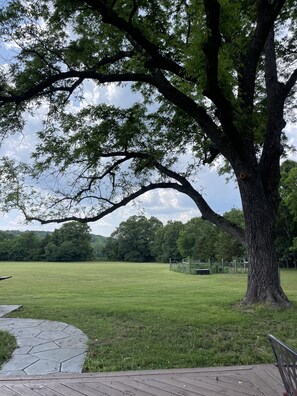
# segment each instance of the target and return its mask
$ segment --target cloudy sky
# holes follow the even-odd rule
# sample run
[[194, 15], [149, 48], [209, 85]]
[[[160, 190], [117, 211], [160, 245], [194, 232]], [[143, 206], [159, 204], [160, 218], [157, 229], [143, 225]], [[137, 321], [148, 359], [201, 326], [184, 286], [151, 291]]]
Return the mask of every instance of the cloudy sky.
[[[168, 220], [179, 220], [185, 223], [192, 218], [200, 215], [198, 209], [190, 198], [173, 190], [160, 190], [147, 193], [134, 203], [119, 209], [117, 211], [94, 223], [89, 224], [93, 233], [106, 236], [109, 236], [122, 221], [133, 215], [144, 215], [148, 217], [155, 216], [165, 224]], [[225, 179], [216, 175], [215, 171], [206, 171], [197, 177], [197, 184], [201, 189], [205, 198], [213, 209], [222, 214], [230, 209], [241, 207], [239, 195], [234, 183], [230, 182], [226, 184]], [[35, 221], [30, 224], [25, 224], [22, 214], [16, 211], [1, 214], [0, 230], [53, 230], [60, 227], [54, 224], [46, 225], [41, 225]]]

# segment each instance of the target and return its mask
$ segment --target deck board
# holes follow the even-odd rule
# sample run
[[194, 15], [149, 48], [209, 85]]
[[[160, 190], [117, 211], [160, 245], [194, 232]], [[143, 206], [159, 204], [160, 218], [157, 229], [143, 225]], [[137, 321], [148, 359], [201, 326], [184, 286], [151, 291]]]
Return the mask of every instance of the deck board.
[[277, 368], [271, 364], [270, 365], [241, 366], [212, 368], [177, 369], [167, 370], [100, 373], [66, 374], [59, 374], [42, 376], [10, 377], [0, 376], [0, 396], [120, 396], [124, 395], [133, 396], [213, 396], [217, 395], [230, 396], [281, 396], [284, 389]]

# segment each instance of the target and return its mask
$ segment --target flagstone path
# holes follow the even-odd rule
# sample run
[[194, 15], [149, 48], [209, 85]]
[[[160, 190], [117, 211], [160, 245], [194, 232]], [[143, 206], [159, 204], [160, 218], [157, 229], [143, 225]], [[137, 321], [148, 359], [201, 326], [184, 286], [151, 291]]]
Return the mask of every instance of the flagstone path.
[[9, 332], [15, 336], [17, 343], [17, 347], [12, 356], [11, 360], [4, 364], [0, 370], [0, 376], [13, 376], [36, 375], [59, 373], [81, 373], [86, 355], [88, 338], [82, 331], [71, 325], [65, 323], [46, 320], [7, 318], [2, 318], [3, 315], [19, 308], [21, 306], [0, 306], [0, 330], [4, 330]]

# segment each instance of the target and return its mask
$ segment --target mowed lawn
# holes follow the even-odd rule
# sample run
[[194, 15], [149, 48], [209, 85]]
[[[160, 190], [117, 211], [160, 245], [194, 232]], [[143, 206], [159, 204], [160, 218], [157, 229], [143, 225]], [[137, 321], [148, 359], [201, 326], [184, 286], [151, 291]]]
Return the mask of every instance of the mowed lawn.
[[293, 304], [293, 308], [286, 310], [267, 309], [261, 306], [245, 309], [239, 304], [244, 294], [246, 286], [246, 275], [227, 274], [206, 276], [190, 276], [169, 271], [168, 264], [106, 263], [22, 263], [2, 262], [0, 266], [0, 275], [12, 275], [12, 279], [0, 283], [1, 304], [22, 304], [22, 309], [10, 316], [56, 320], [72, 324], [85, 332], [89, 338], [89, 352], [84, 371], [103, 371], [234, 365], [272, 362], [274, 360], [267, 341], [267, 333], [271, 333], [283, 339], [293, 347], [297, 349], [297, 271], [282, 271], [281, 276], [283, 286]]

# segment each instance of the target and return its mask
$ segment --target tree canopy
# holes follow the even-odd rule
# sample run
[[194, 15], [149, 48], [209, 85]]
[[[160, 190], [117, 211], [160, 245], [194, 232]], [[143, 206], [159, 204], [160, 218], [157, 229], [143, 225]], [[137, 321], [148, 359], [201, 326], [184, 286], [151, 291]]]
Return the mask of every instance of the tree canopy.
[[[93, 246], [97, 246], [94, 242], [101, 236], [91, 236], [89, 225], [71, 222], [62, 225], [60, 229], [57, 229], [51, 233], [46, 232], [30, 231], [20, 232], [22, 231], [0, 231], [0, 260], [5, 261], [87, 261], [98, 257], [93, 254]], [[102, 256], [103, 246], [100, 252]]]
[[[43, 126], [37, 133], [37, 142], [30, 162], [17, 164], [11, 157], [3, 158], [1, 195], [4, 209], [19, 207], [29, 221], [36, 219], [44, 223], [74, 220], [95, 221], [148, 192], [159, 188], [173, 189], [192, 198], [203, 217], [238, 239], [246, 247], [249, 264], [248, 286], [244, 303], [263, 302], [288, 306], [288, 300], [280, 285], [275, 247], [275, 226], [279, 203], [280, 159], [285, 147], [285, 124], [293, 116], [296, 103], [296, 42], [297, 0], [258, 0], [251, 2], [236, 0], [175, 1], [171, 0], [136, 1], [128, 0], [77, 0], [33, 1], [11, 0], [1, 11], [1, 37], [6, 46], [7, 56], [2, 66], [0, 100], [0, 122], [3, 135], [22, 130], [28, 114], [43, 115]], [[236, 179], [242, 200], [245, 229], [213, 211], [194, 183], [202, 166], [223, 162]], [[88, 91], [113, 83], [137, 93], [139, 99], [128, 108], [88, 100]]]
[[50, 241], [45, 248], [45, 254], [47, 261], [86, 261], [93, 258], [93, 251], [91, 243], [90, 227], [86, 224], [82, 224], [78, 222], [70, 222], [62, 225], [61, 228], [55, 230], [51, 236]]
[[166, 225], [158, 229], [154, 237], [154, 242], [151, 250], [155, 257], [156, 261], [164, 262], [175, 261], [181, 261], [183, 257], [178, 247], [177, 242], [183, 229], [184, 229], [184, 224], [179, 221], [169, 221]]
[[288, 267], [293, 262], [296, 269], [297, 253], [297, 207], [296, 203], [297, 199], [297, 163], [287, 159], [281, 166], [281, 178], [280, 189], [281, 203], [279, 209], [276, 232], [277, 233], [276, 244], [279, 257], [281, 261], [287, 263]]
[[152, 248], [156, 232], [164, 225], [156, 218], [152, 216], [149, 220], [144, 216], [131, 216], [129, 219], [121, 223], [117, 229], [113, 232], [106, 242], [105, 249], [107, 258], [114, 260], [126, 261], [147, 262], [154, 261], [155, 258], [152, 249]]

